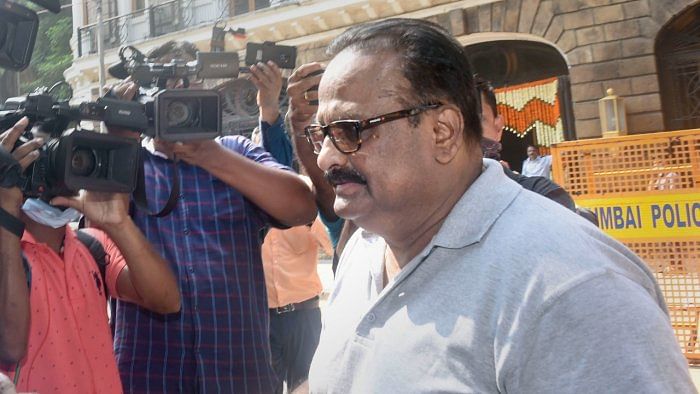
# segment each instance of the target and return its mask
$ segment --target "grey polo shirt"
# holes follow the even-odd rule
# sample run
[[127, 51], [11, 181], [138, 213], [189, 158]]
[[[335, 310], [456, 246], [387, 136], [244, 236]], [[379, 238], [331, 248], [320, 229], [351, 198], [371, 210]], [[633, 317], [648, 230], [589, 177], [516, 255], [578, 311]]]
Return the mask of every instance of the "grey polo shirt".
[[385, 244], [381, 238], [360, 230], [352, 236], [340, 261], [335, 287], [324, 313], [324, 324], [319, 346], [313, 361], [309, 381], [313, 393], [509, 392], [514, 393], [678, 393], [695, 392], [684, 359], [672, 331], [660, 291], [647, 267], [632, 252], [565, 208], [522, 188], [505, 176], [498, 162], [484, 159], [484, 171], [461, 198], [429, 245], [384, 288], [382, 279]]

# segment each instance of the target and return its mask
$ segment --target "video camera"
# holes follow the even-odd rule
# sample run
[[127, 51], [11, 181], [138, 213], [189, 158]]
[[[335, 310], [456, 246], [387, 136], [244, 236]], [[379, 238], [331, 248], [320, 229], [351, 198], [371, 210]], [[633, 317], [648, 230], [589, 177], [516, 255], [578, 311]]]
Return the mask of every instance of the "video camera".
[[[108, 126], [115, 125], [139, 131], [146, 135], [168, 141], [182, 141], [213, 138], [222, 135], [221, 97], [217, 91], [201, 89], [167, 89], [167, 81], [177, 80], [182, 82], [182, 87], [188, 87], [191, 80], [216, 79], [237, 79], [240, 72], [246, 72], [248, 67], [241, 67], [238, 52], [197, 52], [195, 61], [186, 62], [176, 59], [166, 63], [151, 63], [142, 52], [131, 46], [126, 46], [119, 49], [120, 62], [108, 68], [109, 73], [116, 78], [124, 79], [130, 76], [142, 88], [132, 104], [109, 97], [98, 100], [101, 106], [112, 109], [113, 116], [106, 116], [99, 114], [99, 107], [95, 112], [96, 116], [104, 120]], [[259, 61], [273, 60], [282, 68], [294, 68], [296, 60], [296, 47], [274, 45], [271, 41], [260, 44], [248, 43], [246, 53], [246, 65], [252, 65]], [[121, 117], [120, 113], [128, 114]]]
[[239, 73], [239, 59], [237, 53], [224, 52], [212, 53], [198, 52], [195, 61], [185, 62], [177, 59], [167, 63], [157, 63], [147, 62], [145, 56], [134, 47], [126, 46], [119, 49], [120, 62], [110, 67], [108, 71], [114, 77], [124, 79], [130, 76], [141, 88], [139, 93], [132, 103], [108, 97], [97, 100], [100, 105], [89, 112], [93, 113], [98, 117], [102, 117], [99, 107], [110, 108], [113, 116], [106, 116], [105, 124], [109, 126], [118, 126], [139, 131], [148, 136], [170, 141], [184, 141], [198, 139], [210, 139], [221, 135], [220, 97], [217, 92], [203, 89], [166, 89], [167, 80], [181, 80], [184, 87], [188, 87], [191, 80], [213, 78], [236, 78]]
[[[36, 13], [30, 9], [24, 6], [14, 2], [5, 0], [0, 0], [0, 67], [17, 71], [23, 70], [29, 65], [37, 34], [39, 21]], [[44, 7], [54, 13], [60, 12], [60, 5], [58, 0], [29, 0], [34, 3]]]
[[[80, 130], [72, 130], [64, 134], [65, 129], [82, 118], [79, 106], [69, 106], [67, 100], [55, 100], [52, 94], [58, 84], [50, 89], [43, 88], [25, 96], [9, 98], [0, 111], [0, 130], [8, 129], [24, 116], [28, 117], [30, 124], [15, 144], [15, 148], [34, 138], [31, 128], [37, 128], [37, 133], [46, 134], [47, 143], [39, 150], [40, 156], [22, 173], [0, 174], [3, 181], [9, 179], [22, 189], [25, 196], [48, 199], [58, 195], [71, 195], [81, 189], [109, 192], [119, 192], [130, 193], [135, 189], [136, 183], [140, 148], [137, 140]], [[84, 107], [94, 103], [82, 103]], [[12, 171], [18, 171], [18, 167], [12, 167]]]
[[[81, 189], [110, 192], [131, 192], [135, 189], [139, 159], [139, 145], [137, 141], [104, 134], [78, 130], [63, 134], [71, 123], [80, 119], [80, 111], [68, 105], [68, 99], [56, 100], [52, 95], [59, 86], [68, 85], [64, 82], [55, 85], [50, 89], [43, 88], [27, 95], [8, 99], [0, 110], [0, 130], [4, 131], [26, 116], [30, 123], [16, 143], [15, 148], [34, 138], [32, 130], [35, 126], [38, 131], [47, 135], [47, 143], [39, 150], [40, 156], [23, 173], [8, 151], [0, 151], [0, 186], [5, 187], [19, 186], [26, 197], [40, 197], [46, 199], [59, 195], [71, 195]], [[28, 8], [12, 1], [0, 0], [0, 68], [21, 71], [29, 65], [35, 42], [39, 23], [37, 14]], [[61, 7], [58, 0], [30, 0], [54, 13], [60, 12]]]

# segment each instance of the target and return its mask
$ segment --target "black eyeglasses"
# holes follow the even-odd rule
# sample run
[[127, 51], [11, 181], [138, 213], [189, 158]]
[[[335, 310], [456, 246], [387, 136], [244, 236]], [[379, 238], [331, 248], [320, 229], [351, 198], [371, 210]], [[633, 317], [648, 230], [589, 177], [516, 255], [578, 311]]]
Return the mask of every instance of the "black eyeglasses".
[[343, 153], [348, 154], [356, 152], [360, 149], [362, 142], [360, 135], [362, 131], [378, 126], [385, 123], [408, 117], [417, 115], [427, 110], [434, 109], [439, 107], [443, 104], [437, 103], [433, 103], [394, 112], [364, 120], [340, 120], [332, 122], [328, 125], [312, 124], [305, 128], [305, 134], [308, 141], [313, 147], [315, 154], [320, 153], [325, 137], [328, 136], [336, 149]]

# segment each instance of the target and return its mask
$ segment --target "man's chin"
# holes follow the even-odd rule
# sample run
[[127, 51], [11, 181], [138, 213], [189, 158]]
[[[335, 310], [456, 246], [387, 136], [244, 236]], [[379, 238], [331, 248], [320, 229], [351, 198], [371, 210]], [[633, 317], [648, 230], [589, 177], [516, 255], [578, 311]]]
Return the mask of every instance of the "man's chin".
[[361, 215], [361, 211], [358, 207], [356, 201], [338, 196], [337, 195], [334, 204], [334, 210], [339, 217], [349, 220], [357, 220]]

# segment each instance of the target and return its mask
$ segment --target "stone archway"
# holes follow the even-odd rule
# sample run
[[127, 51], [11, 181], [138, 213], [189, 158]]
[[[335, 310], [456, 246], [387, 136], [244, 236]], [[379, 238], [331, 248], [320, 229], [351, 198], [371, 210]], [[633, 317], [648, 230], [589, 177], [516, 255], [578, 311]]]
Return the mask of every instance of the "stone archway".
[[664, 120], [666, 128], [670, 130], [700, 128], [700, 2], [671, 18], [660, 30], [655, 45]]
[[[501, 155], [502, 159], [508, 162], [513, 170], [519, 171], [529, 145], [549, 147], [551, 143], [576, 138], [569, 77], [569, 67], [563, 54], [553, 45], [540, 38], [521, 34], [502, 35], [491, 33], [482, 33], [468, 36], [460, 41], [466, 43], [465, 50], [475, 73], [491, 82], [497, 93], [498, 110], [507, 122], [501, 141], [503, 148]], [[551, 118], [533, 108], [548, 108], [546, 115], [557, 114]], [[542, 90], [533, 86], [556, 86], [556, 88]], [[533, 91], [550, 92], [547, 98]]]

